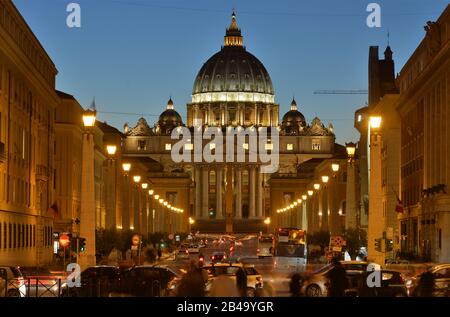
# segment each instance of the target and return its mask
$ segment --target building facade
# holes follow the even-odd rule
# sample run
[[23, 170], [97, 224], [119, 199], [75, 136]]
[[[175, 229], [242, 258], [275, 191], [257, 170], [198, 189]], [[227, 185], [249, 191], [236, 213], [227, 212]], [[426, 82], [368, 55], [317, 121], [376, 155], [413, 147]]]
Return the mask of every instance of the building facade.
[[1, 1], [0, 7], [0, 180], [0, 262], [6, 264], [28, 265], [45, 264], [52, 261], [53, 240], [52, 235], [53, 219], [48, 210], [54, 201], [54, 168], [55, 112], [59, 99], [55, 91], [55, 79], [57, 71], [53, 63], [11, 1]]
[[401, 119], [401, 195], [405, 210], [400, 219], [401, 251], [411, 256], [438, 262], [450, 262], [450, 197], [448, 193], [448, 185], [450, 181], [449, 156], [450, 133], [447, 127], [450, 123], [450, 89], [449, 85], [450, 73], [450, 5], [445, 10], [436, 22], [427, 22], [425, 29], [427, 34], [402, 69], [398, 78], [398, 85], [400, 92], [397, 109]]
[[[271, 217], [276, 217], [275, 210], [283, 205], [287, 192], [300, 192], [307, 187], [298, 174], [298, 165], [312, 158], [332, 158], [334, 153], [335, 137], [332, 125], [327, 127], [316, 117], [309, 125], [293, 99], [290, 110], [279, 120], [279, 106], [276, 102], [271, 79], [264, 65], [244, 47], [242, 35], [233, 13], [231, 24], [227, 30], [221, 50], [206, 61], [195, 78], [191, 103], [187, 104], [187, 120], [185, 124], [171, 101], [152, 128], [142, 117], [134, 128], [125, 125], [123, 133], [126, 137], [122, 151], [125, 158], [136, 159], [149, 159], [159, 164], [161, 171], [185, 184], [186, 200], [177, 197], [177, 201], [195, 222], [192, 229], [210, 232], [256, 232], [268, 230], [264, 221]], [[171, 152], [181, 137], [171, 138], [171, 134], [178, 131], [191, 132], [192, 139], [187, 140], [179, 153], [186, 154], [190, 160], [175, 162]], [[210, 161], [204, 159], [196, 160], [195, 153], [199, 148], [212, 153], [215, 157], [224, 156], [228, 149], [233, 148], [234, 153], [231, 161], [227, 159]], [[264, 168], [274, 162], [264, 162], [260, 154], [264, 151], [278, 155], [274, 173], [264, 173]], [[243, 139], [234, 136], [229, 144], [227, 138], [219, 139], [216, 134], [227, 135], [230, 131], [237, 134], [241, 131], [247, 133]], [[196, 132], [200, 134], [211, 133], [209, 139], [193, 140]], [[249, 140], [251, 134], [257, 136], [258, 144], [253, 144]], [[256, 152], [256, 160], [250, 157]]]

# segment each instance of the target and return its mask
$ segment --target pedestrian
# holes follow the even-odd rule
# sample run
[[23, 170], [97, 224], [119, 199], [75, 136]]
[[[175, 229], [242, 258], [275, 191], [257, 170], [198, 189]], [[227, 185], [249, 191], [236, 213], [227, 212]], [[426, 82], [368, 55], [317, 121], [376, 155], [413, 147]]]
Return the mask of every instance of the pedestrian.
[[236, 285], [239, 293], [241, 297], [247, 297], [247, 275], [243, 268], [239, 268], [237, 272], [236, 273]]
[[162, 250], [160, 245], [158, 245], [157, 253], [158, 257], [158, 260], [160, 260], [162, 255]]
[[348, 282], [345, 269], [337, 257], [333, 257], [331, 263], [332, 261], [333, 268], [327, 273], [327, 277], [329, 281], [328, 286], [328, 297], [345, 297], [345, 291], [348, 287]]
[[302, 278], [300, 274], [299, 273], [295, 273], [291, 278], [291, 280], [289, 286], [290, 292], [293, 298], [294, 297], [299, 297], [300, 295], [300, 291], [302, 280]]
[[180, 282], [177, 292], [178, 297], [205, 297], [205, 287], [207, 280], [207, 272], [206, 275], [206, 280], [205, 277], [204, 270], [198, 267], [197, 263], [195, 261], [191, 261], [189, 270], [183, 277]]
[[417, 291], [416, 296], [421, 297], [432, 297], [433, 295], [435, 280], [434, 282], [434, 277], [433, 273], [429, 270], [427, 270], [420, 276], [419, 283], [417, 289]]

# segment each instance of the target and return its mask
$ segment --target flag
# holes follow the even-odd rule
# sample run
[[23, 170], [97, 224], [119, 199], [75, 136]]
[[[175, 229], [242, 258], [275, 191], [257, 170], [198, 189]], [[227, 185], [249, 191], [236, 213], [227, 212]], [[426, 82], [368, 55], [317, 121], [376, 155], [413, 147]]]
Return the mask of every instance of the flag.
[[50, 215], [52, 215], [54, 220], [59, 219], [60, 219], [60, 215], [58, 207], [56, 203], [57, 202], [53, 203], [49, 208], [48, 211]]
[[395, 191], [393, 192], [395, 193], [397, 200], [397, 204], [395, 208], [395, 211], [398, 213], [403, 213], [404, 211], [403, 204], [398, 195]]

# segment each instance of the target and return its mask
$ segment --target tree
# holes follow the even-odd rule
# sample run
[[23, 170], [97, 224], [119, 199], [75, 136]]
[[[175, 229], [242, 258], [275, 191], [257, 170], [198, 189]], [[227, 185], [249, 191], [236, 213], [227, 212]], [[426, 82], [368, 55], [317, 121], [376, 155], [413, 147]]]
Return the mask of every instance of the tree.
[[321, 247], [322, 253], [326, 247], [329, 246], [330, 239], [330, 235], [329, 231], [320, 231], [307, 235], [307, 240], [309, 245], [310, 244], [318, 245]]

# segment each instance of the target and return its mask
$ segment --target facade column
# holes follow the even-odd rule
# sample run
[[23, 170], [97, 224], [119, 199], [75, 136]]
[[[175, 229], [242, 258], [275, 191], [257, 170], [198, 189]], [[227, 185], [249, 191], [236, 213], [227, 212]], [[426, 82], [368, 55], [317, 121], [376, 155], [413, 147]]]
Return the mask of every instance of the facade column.
[[240, 166], [236, 166], [235, 170], [236, 176], [236, 216], [235, 214], [236, 219], [242, 219], [242, 170]]
[[130, 228], [130, 205], [131, 207], [130, 200], [130, 187], [129, 176], [125, 174], [124, 178], [124, 182], [122, 184], [123, 205], [122, 206], [122, 229], [125, 230], [129, 230]]
[[258, 119], [258, 107], [255, 103], [254, 114], [254, 124], [257, 125], [259, 124]]
[[207, 166], [203, 166], [202, 171], [202, 203], [201, 207], [202, 211], [202, 217], [206, 218], [208, 217], [209, 201], [209, 170]]
[[222, 166], [218, 166], [216, 172], [216, 218], [219, 219], [223, 219], [223, 212], [222, 208], [223, 204], [222, 194], [223, 176], [223, 168]]
[[200, 218], [202, 214], [202, 204], [201, 199], [202, 195], [201, 182], [201, 168], [198, 164], [195, 167], [195, 173], [194, 177], [195, 185], [195, 196], [194, 213], [196, 218]]
[[255, 178], [256, 174], [256, 170], [254, 166], [250, 166], [249, 173], [249, 217], [250, 219], [254, 219], [256, 215], [255, 211], [256, 211], [255, 201], [256, 195], [255, 186], [256, 180]]
[[271, 121], [271, 114], [270, 107], [268, 104], [266, 107], [267, 120], [267, 124], [265, 125], [269, 126], [272, 126]]
[[256, 214], [258, 218], [262, 218], [265, 216], [264, 213], [263, 195], [264, 191], [264, 174], [262, 174], [260, 168], [258, 168], [256, 172], [256, 186], [257, 193], [256, 210]]

